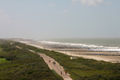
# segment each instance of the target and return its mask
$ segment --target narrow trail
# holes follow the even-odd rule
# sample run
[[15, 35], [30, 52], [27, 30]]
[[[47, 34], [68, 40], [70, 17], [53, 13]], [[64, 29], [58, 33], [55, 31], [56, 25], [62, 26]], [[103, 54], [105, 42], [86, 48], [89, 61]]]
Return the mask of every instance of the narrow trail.
[[57, 61], [50, 57], [46, 55], [41, 53], [37, 53], [32, 50], [29, 50], [30, 52], [35, 53], [39, 55], [41, 56], [39, 57], [42, 57], [45, 62], [51, 70], [53, 70], [65, 80], [72, 80], [72, 78], [71, 78], [69, 73], [66, 73], [64, 69]]
[[49, 67], [52, 71], [53, 70], [58, 74], [65, 80], [72, 80], [72, 79], [69, 74], [65, 72], [64, 68], [56, 61], [52, 58], [44, 54], [36, 53], [39, 55], [43, 58], [45, 62]]

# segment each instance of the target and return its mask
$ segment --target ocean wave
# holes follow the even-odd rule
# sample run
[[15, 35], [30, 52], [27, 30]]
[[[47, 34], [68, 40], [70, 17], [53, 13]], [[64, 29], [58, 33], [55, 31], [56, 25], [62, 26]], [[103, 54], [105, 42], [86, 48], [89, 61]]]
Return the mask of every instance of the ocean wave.
[[90, 45], [78, 43], [69, 43], [61, 42], [47, 41], [38, 41], [41, 43], [46, 45], [50, 45], [61, 46], [65, 46], [77, 48], [86, 48], [93, 51], [113, 51], [120, 52], [120, 48], [118, 47], [111, 47], [103, 46], [93, 45], [95, 44], [92, 45], [88, 44]]

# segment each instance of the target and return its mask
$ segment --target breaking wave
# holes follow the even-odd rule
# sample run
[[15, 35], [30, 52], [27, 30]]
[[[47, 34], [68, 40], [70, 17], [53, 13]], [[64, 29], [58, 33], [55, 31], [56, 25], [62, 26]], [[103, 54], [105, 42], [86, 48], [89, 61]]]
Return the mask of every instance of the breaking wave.
[[41, 43], [47, 45], [60, 46], [64, 46], [78, 48], [84, 48], [94, 51], [113, 51], [120, 52], [120, 48], [118, 47], [114, 47], [100, 46], [92, 44], [90, 45], [78, 43], [69, 43], [61, 42], [47, 41], [38, 41]]

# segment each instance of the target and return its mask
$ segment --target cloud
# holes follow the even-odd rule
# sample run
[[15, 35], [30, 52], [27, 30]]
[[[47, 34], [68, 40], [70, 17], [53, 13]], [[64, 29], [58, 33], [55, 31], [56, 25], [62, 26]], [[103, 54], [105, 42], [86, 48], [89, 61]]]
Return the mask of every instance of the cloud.
[[73, 3], [75, 3], [79, 2], [84, 5], [93, 6], [95, 6], [104, 2], [104, 0], [72, 0]]

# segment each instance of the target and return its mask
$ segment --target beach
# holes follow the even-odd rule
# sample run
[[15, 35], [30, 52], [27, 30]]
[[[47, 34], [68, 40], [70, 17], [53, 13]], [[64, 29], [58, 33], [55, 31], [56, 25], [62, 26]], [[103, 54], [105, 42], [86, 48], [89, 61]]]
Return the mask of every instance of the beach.
[[88, 48], [82, 48], [84, 47], [80, 48], [71, 46], [60, 45], [56, 45], [58, 44], [53, 45], [45, 43], [37, 42], [39, 41], [25, 40], [16, 40], [16, 41], [27, 44], [28, 45], [30, 45], [38, 48], [50, 50], [58, 52], [71, 56], [76, 57], [80, 57], [88, 59], [92, 59], [100, 61], [103, 61], [115, 63], [120, 63], [120, 52], [114, 51], [95, 51], [91, 50]]

